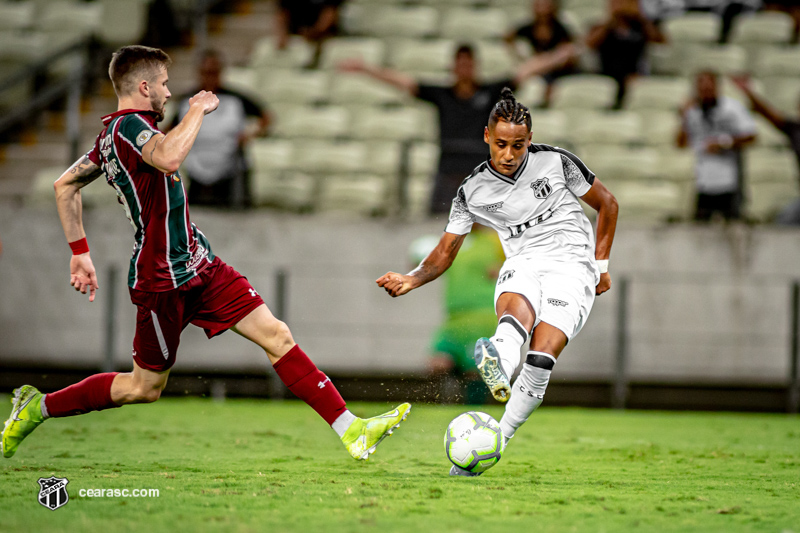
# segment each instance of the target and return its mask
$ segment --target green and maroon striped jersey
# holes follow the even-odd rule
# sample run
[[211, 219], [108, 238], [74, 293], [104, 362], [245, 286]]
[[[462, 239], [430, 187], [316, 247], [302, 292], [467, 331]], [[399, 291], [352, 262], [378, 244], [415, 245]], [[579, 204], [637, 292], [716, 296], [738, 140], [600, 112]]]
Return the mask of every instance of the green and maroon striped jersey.
[[123, 110], [103, 117], [104, 128], [87, 157], [105, 172], [107, 181], [115, 190], [135, 231], [135, 239], [129, 272], [128, 283], [131, 288], [145, 291], [162, 292], [176, 288], [190, 280], [212, 262], [214, 256], [204, 235], [190, 220], [185, 190], [179, 173], [166, 174], [143, 161], [141, 150], [154, 134], [162, 133], [156, 127], [156, 112], [140, 110]]

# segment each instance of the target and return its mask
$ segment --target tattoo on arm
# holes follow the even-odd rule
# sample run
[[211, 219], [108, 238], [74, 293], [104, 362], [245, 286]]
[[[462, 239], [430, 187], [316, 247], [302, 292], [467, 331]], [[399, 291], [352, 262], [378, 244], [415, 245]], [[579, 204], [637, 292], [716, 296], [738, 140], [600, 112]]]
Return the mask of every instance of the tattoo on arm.
[[90, 183], [103, 174], [102, 169], [93, 163], [88, 156], [85, 156], [70, 168], [70, 173], [73, 175], [72, 182], [80, 188]]
[[152, 166], [153, 162], [153, 155], [155, 150], [161, 139], [162, 138], [158, 138], [154, 140], [152, 150], [151, 148], [150, 157], [150, 163]]

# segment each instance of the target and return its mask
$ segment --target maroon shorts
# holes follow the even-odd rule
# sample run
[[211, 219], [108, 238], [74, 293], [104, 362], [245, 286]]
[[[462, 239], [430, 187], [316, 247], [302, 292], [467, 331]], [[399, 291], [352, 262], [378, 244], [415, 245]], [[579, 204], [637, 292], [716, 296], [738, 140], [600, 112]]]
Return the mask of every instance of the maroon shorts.
[[190, 323], [203, 328], [209, 338], [218, 335], [236, 324], [264, 302], [245, 277], [216, 257], [211, 264], [190, 281], [173, 290], [162, 292], [150, 292], [130, 289], [131, 300], [138, 307], [136, 332], [133, 343], [133, 357], [137, 365], [142, 368], [158, 372], [170, 369], [174, 364], [182, 330]]

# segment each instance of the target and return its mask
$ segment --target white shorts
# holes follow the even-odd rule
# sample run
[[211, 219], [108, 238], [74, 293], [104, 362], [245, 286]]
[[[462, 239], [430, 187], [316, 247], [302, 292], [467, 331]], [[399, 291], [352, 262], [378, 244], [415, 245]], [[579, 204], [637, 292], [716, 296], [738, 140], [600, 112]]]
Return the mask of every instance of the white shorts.
[[534, 310], [536, 317], [534, 328], [542, 321], [563, 331], [569, 340], [573, 339], [583, 327], [591, 311], [595, 296], [597, 275], [594, 268], [583, 262], [544, 261], [534, 257], [516, 256], [506, 260], [500, 272], [495, 291], [495, 306], [500, 295], [507, 292], [519, 294], [527, 298]]

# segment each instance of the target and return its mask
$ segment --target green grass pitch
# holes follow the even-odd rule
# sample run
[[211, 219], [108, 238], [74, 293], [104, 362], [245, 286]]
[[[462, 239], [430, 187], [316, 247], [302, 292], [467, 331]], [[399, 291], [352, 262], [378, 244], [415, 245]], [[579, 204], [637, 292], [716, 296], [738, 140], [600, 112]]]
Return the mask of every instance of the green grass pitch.
[[[163, 531], [341, 532], [352, 531], [410, 532], [567, 531], [733, 531], [800, 532], [800, 418], [776, 415], [645, 412], [541, 408], [514, 438], [499, 464], [479, 478], [450, 478], [443, 448], [444, 428], [465, 406], [416, 405], [405, 423], [365, 464], [350, 459], [334, 433], [304, 403], [232, 399], [222, 403], [196, 398], [166, 399], [150, 404], [46, 422], [23, 443], [15, 457], [0, 462], [0, 530], [9, 532], [44, 531], [158, 532]], [[54, 512], [38, 504], [38, 477], [68, 477], [70, 502]], [[159, 498], [80, 498], [81, 488], [157, 488]], [[355, 413], [368, 416], [388, 409], [387, 404], [352, 404]], [[499, 419], [503, 408], [487, 405], [480, 408]], [[2, 417], [8, 416], [8, 397], [4, 395]]]

